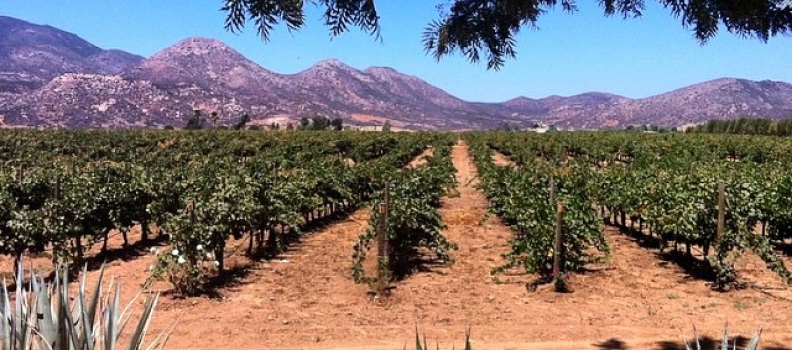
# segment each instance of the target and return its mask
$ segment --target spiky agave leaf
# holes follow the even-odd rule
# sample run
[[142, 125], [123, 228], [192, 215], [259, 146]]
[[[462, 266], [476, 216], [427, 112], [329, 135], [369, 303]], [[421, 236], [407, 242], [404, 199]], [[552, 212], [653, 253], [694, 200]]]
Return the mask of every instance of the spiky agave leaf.
[[465, 346], [465, 350], [472, 350], [472, 347], [470, 341], [471, 332], [471, 328], [469, 326], [467, 332], [466, 330]]
[[416, 345], [416, 350], [424, 350], [421, 345], [420, 338], [417, 325], [416, 323], [415, 335]]
[[102, 285], [104, 274], [105, 264], [101, 265], [98, 278], [89, 303], [86, 297], [86, 287], [87, 263], [83, 268], [83, 273], [78, 292], [79, 307], [83, 322], [83, 333], [80, 339], [80, 348], [87, 350], [94, 350], [97, 340], [95, 337], [95, 332], [98, 328], [96, 315], [97, 310], [101, 297]]
[[[11, 304], [7, 289], [0, 290], [0, 344], [3, 350], [114, 350], [118, 348], [120, 335], [125, 325], [130, 321], [137, 296], [120, 312], [120, 286], [111, 282], [112, 294], [103, 295], [104, 264], [101, 269], [94, 289], [89, 293], [86, 287], [87, 269], [83, 269], [83, 274], [73, 303], [69, 294], [69, 266], [60, 266], [55, 271], [55, 279], [51, 284], [32, 270], [28, 289], [24, 288], [24, 272], [20, 263], [15, 279], [17, 283], [15, 304]], [[127, 345], [126, 350], [142, 350], [159, 294], [146, 301], [142, 314], [135, 324], [135, 328]], [[162, 350], [177, 322], [171, 328], [159, 334], [146, 350]], [[2, 287], [7, 287], [5, 279]]]
[[129, 350], [137, 350], [141, 349], [144, 343], [146, 334], [147, 334], [149, 325], [153, 315], [153, 313], [158, 301], [159, 295], [155, 295], [154, 297], [146, 300], [143, 313], [140, 318], [136, 328], [132, 335], [130, 342], [127, 348]]
[[162, 350], [166, 344], [170, 337], [170, 336], [178, 323], [181, 319], [181, 315], [172, 325], [168, 330], [160, 333], [150, 344], [145, 350]]
[[694, 324], [694, 335], [695, 337], [697, 350], [701, 350], [701, 344], [700, 344], [698, 332], [696, 327]]
[[7, 291], [7, 284], [5, 278], [3, 278], [2, 285], [2, 290], [0, 290], [0, 316], [3, 316], [0, 319], [0, 342], [1, 349], [10, 349], [11, 334], [10, 331], [10, 310], [9, 306], [10, 302]]
[[685, 348], [685, 350], [693, 350], [690, 345], [687, 338], [683, 332], [683, 341]]
[[762, 329], [760, 327], [754, 335], [749, 343], [746, 347], [746, 350], [758, 350]]
[[[43, 276], [40, 281], [31, 270], [31, 291], [36, 302], [35, 313], [39, 315], [36, 329], [39, 334], [38, 344], [41, 349], [53, 348], [58, 340], [57, 326], [54, 319], [53, 304], [53, 294], [57, 293], [57, 288], [53, 288], [45, 283]], [[56, 270], [56, 282], [59, 278], [59, 274]], [[47, 345], [45, 348], [42, 343]]]
[[[724, 331], [721, 346], [721, 350], [728, 350], [728, 326], [727, 324], [724, 328]], [[736, 347], [736, 343], [735, 341], [735, 345]]]

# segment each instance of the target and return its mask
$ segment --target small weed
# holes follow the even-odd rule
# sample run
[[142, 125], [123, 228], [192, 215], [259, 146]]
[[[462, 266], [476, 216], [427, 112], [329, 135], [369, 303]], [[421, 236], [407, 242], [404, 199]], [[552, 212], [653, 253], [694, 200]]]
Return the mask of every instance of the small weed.
[[652, 307], [648, 307], [647, 311], [649, 316], [655, 316], [657, 313], [657, 311]]
[[734, 305], [735, 309], [740, 310], [745, 310], [751, 307], [750, 305], [742, 300], [738, 300]]

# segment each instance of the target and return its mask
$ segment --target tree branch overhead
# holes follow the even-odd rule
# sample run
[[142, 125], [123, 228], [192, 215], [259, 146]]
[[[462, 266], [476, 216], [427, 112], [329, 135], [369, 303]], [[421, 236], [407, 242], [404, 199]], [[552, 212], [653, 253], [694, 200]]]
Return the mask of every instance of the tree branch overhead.
[[[428, 24], [421, 38], [426, 52], [438, 60], [447, 55], [459, 52], [473, 63], [486, 60], [488, 69], [498, 69], [504, 66], [507, 59], [516, 57], [516, 36], [524, 26], [535, 27], [543, 14], [560, 6], [566, 12], [574, 12], [578, 10], [575, 0], [447, 0], [438, 5], [439, 18]], [[775, 36], [792, 33], [792, 0], [656, 0], [669, 11], [671, 16], [680, 20], [683, 27], [691, 30], [696, 40], [703, 44], [715, 36], [722, 27], [734, 35], [757, 39], [764, 42]], [[284, 22], [290, 32], [305, 26], [305, 6], [309, 4], [317, 5], [324, 10], [323, 18], [332, 38], [340, 35], [355, 27], [380, 39], [379, 15], [374, 0], [225, 0], [221, 10], [226, 13], [225, 28], [233, 32], [240, 32], [248, 22], [254, 22], [259, 36], [266, 42], [275, 26]], [[645, 0], [596, 0], [606, 16], [619, 15], [625, 18], [642, 16], [646, 8]]]

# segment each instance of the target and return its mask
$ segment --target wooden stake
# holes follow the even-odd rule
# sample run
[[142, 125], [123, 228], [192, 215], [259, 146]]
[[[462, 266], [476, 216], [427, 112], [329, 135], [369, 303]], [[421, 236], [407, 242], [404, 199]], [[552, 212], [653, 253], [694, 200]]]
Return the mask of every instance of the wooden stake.
[[390, 277], [389, 256], [389, 247], [387, 227], [387, 221], [390, 209], [389, 183], [386, 183], [384, 190], [384, 201], [379, 205], [380, 217], [378, 237], [378, 244], [377, 293], [381, 294], [386, 290], [389, 277]]
[[190, 216], [191, 221], [193, 221], [195, 220], [194, 211], [195, 205], [194, 200], [190, 200], [187, 207], [187, 211]]
[[725, 230], [725, 184], [721, 181], [718, 187], [718, 199], [717, 228], [715, 240], [715, 246], [717, 247], [724, 234]]
[[562, 245], [563, 223], [563, 212], [564, 208], [562, 203], [558, 201], [556, 209], [557, 209], [556, 216], [556, 227], [554, 247], [554, 253], [553, 272], [554, 276], [558, 277], [560, 272], [561, 256]]
[[54, 180], [53, 193], [53, 197], [56, 201], [60, 200], [60, 183], [59, 176], [56, 175], [55, 179]]

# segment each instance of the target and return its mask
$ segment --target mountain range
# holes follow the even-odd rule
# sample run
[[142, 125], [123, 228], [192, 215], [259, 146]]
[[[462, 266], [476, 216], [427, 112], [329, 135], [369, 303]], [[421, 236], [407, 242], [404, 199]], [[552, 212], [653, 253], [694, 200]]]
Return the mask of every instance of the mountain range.
[[669, 126], [740, 117], [792, 118], [792, 83], [723, 78], [694, 85], [644, 99], [632, 99], [617, 95], [595, 92], [566, 97], [555, 96], [539, 99], [520, 97], [500, 103], [481, 103], [464, 101], [422, 80], [387, 67], [375, 67], [359, 70], [334, 59], [324, 60], [297, 74], [280, 74], [267, 70], [220, 41], [202, 38], [187, 38], [147, 58], [117, 50], [104, 50], [70, 33], [48, 26], [38, 25], [0, 15], [0, 127], [41, 127], [96, 128], [181, 126], [196, 108], [208, 113], [217, 112], [221, 124], [231, 124], [243, 114], [250, 114], [254, 124], [296, 122], [302, 117], [318, 114], [343, 118], [349, 125], [381, 125], [386, 119], [395, 127], [408, 129], [452, 130], [491, 128], [504, 125], [525, 126], [540, 123], [575, 129], [614, 128], [634, 124], [653, 124]]

